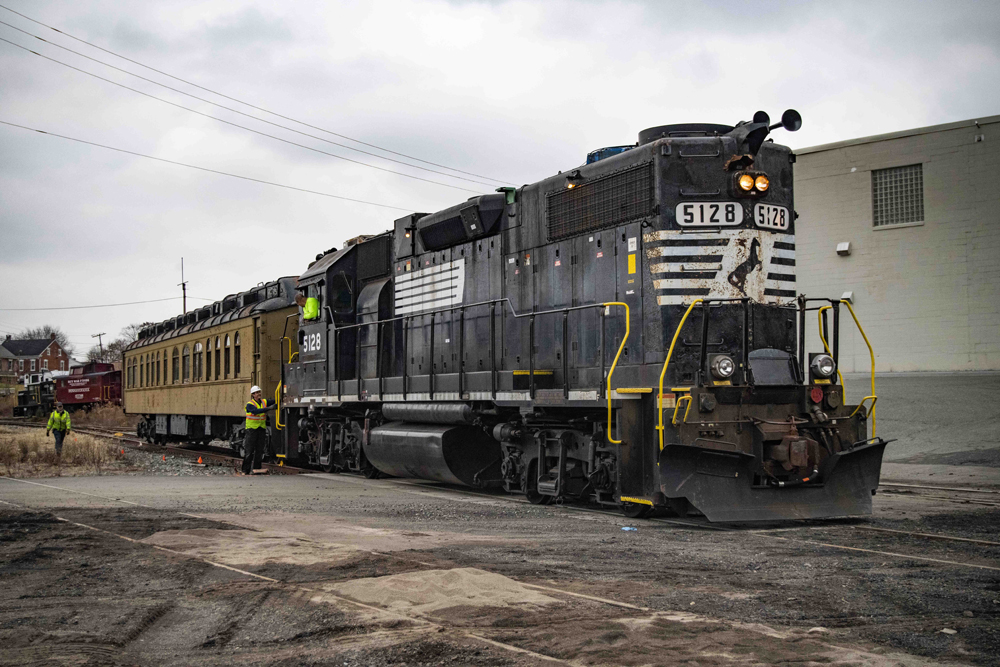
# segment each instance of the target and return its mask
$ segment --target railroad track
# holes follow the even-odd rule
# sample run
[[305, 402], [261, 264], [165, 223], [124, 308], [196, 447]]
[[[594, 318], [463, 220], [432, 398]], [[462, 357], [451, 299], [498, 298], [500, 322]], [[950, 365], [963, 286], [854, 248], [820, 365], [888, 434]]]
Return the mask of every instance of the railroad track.
[[[898, 530], [865, 525], [850, 521], [825, 521], [789, 527], [755, 529], [742, 526], [709, 523], [705, 518], [668, 518], [655, 516], [647, 519], [634, 520], [640, 524], [646, 522], [670, 525], [685, 528], [746, 535], [778, 541], [804, 544], [818, 547], [928, 562], [944, 565], [983, 569], [1000, 572], [1000, 566], [978, 564], [819, 541], [802, 537], [782, 535], [778, 533], [849, 528], [853, 530], [877, 532], [887, 536], [971, 544], [986, 547], [1000, 547], [1000, 542], [940, 534]], [[442, 493], [446, 495], [472, 497], [484, 501], [496, 501], [526, 505], [530, 503], [524, 498], [476, 490], [396, 478], [370, 480], [337, 474], [331, 477], [363, 483], [389, 484], [410, 487], [413, 494]], [[158, 453], [163, 452], [192, 458], [206, 457], [223, 462], [236, 463], [242, 459], [233, 455], [172, 445], [149, 445], [131, 434], [104, 428], [87, 427], [76, 430], [82, 433], [111, 439], [145, 451]], [[1000, 491], [957, 487], [947, 487], [894, 483], [883, 483], [879, 487], [899, 488], [918, 493], [920, 498], [932, 500], [941, 499], [955, 501], [968, 494], [981, 494], [985, 497], [1000, 496]], [[624, 516], [612, 509], [581, 505], [556, 505], [548, 507], [554, 511], [596, 514], [626, 520]], [[315, 470], [271, 464], [263, 464], [272, 472], [283, 474], [317, 474]], [[45, 425], [7, 419], [0, 420], [0, 424], [41, 428]], [[925, 495], [920, 490], [953, 493], [952, 497]], [[998, 502], [975, 502], [983, 505], [1000, 506]]]
[[[159, 454], [179, 456], [191, 459], [199, 459], [211, 461], [218, 465], [234, 465], [241, 462], [241, 458], [231, 453], [217, 451], [222, 448], [191, 448], [178, 445], [164, 445], [150, 444], [137, 437], [136, 434], [122, 430], [107, 429], [102, 427], [83, 426], [74, 428], [73, 431], [114, 441], [135, 450]], [[275, 474], [297, 474], [314, 471], [307, 469], [279, 464], [263, 463], [261, 467]], [[0, 425], [34, 428], [44, 428], [46, 424], [15, 419], [0, 419]]]

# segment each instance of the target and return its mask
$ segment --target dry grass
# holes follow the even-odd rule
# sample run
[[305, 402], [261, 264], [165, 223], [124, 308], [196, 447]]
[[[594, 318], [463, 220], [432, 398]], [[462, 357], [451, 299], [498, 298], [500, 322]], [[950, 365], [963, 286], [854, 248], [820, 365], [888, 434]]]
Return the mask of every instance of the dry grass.
[[141, 418], [137, 415], [126, 415], [120, 406], [107, 404], [95, 407], [88, 412], [81, 411], [75, 412], [72, 416], [72, 424], [82, 426], [92, 426], [101, 428], [134, 430]]
[[125, 458], [120, 449], [113, 443], [87, 435], [72, 432], [65, 438], [61, 457], [56, 457], [54, 436], [45, 437], [45, 430], [0, 426], [0, 465], [5, 466], [7, 475], [16, 477], [70, 474], [92, 471], [100, 473], [102, 469]]

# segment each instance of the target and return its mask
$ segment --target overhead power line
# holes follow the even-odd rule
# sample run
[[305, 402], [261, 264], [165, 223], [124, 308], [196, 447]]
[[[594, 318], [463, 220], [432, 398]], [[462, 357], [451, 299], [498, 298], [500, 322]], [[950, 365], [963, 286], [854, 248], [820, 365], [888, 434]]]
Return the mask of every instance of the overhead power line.
[[467, 192], [478, 193], [478, 191], [397, 171], [355, 160], [295, 142], [217, 117], [205, 113], [150, 94], [74, 66], [37, 52], [24, 46], [0, 37], [0, 42], [4, 42], [42, 58], [124, 89], [201, 116], [266, 137], [311, 151], [359, 165], [385, 172], [424, 182], [438, 185]]
[[97, 143], [42, 130], [11, 122], [0, 120], [1, 124], [84, 144], [178, 166], [180, 166], [239, 179], [311, 194], [347, 201], [407, 212], [411, 212], [413, 209], [389, 205], [337, 195], [278, 183], [236, 174], [148, 155], [128, 150]]
[[[383, 156], [340, 143], [271, 121], [262, 118], [190, 93], [137, 74], [48, 40], [1, 20], [0, 24], [50, 45], [104, 66], [163, 88], [191, 98], [257, 121], [342, 148], [387, 161], [447, 177], [487, 186], [492, 187], [490, 183], [455, 175]], [[60, 64], [66, 64], [59, 61], [52, 60]], [[141, 92], [134, 89], [128, 88], [136, 92]], [[88, 74], [82, 70], [77, 70]]]
[[241, 104], [276, 117], [366, 146], [391, 154], [452, 171], [489, 180], [498, 183], [509, 183], [510, 181], [481, 175], [425, 160], [344, 135], [267, 109], [200, 85], [144, 64], [49, 25], [0, 4], [0, 9], [6, 10], [40, 26], [45, 27], [69, 38], [116, 57], [172, 79]]
[[180, 299], [182, 297], [170, 297], [167, 298], [139, 301], [118, 303], [81, 306], [52, 307], [32, 308], [0, 308], [0, 311], [42, 311], [65, 310], [91, 309], [132, 305], [162, 302]]

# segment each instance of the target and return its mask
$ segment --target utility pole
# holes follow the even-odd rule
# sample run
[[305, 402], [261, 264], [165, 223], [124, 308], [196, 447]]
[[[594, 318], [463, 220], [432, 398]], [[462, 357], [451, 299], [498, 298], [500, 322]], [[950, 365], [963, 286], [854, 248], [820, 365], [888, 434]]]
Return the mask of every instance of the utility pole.
[[92, 338], [98, 338], [99, 342], [101, 361], [104, 361], [104, 357], [102, 340], [101, 336], [106, 335], [106, 332], [102, 332], [97, 334], [92, 335]]
[[182, 287], [183, 312], [185, 315], [187, 311], [186, 304], [186, 285], [187, 283], [184, 279], [184, 262], [182, 256], [181, 261], [181, 276], [182, 282], [178, 285]]

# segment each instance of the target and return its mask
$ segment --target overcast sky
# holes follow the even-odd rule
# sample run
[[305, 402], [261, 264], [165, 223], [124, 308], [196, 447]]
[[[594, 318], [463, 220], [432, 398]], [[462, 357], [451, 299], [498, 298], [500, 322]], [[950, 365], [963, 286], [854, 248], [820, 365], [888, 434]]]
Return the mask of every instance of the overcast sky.
[[[330, 153], [440, 183], [430, 183], [359, 165], [279, 141], [137, 94], [0, 42], [0, 120], [170, 160], [413, 211], [435, 211], [505, 183], [521, 185], [578, 165], [590, 149], [634, 142], [641, 128], [673, 122], [734, 123], [763, 108], [775, 119], [789, 106], [800, 110], [805, 123], [796, 135], [778, 131], [776, 141], [799, 147], [1000, 113], [1000, 2], [637, 2], [563, 1], [509, 2], [369, 0], [365, 2], [161, 2], [0, 0], [0, 4], [97, 46], [215, 91], [323, 129], [310, 129], [165, 77], [1, 9], [0, 20], [67, 48], [221, 104], [324, 139], [479, 182], [471, 182], [371, 157], [227, 111], [103, 66], [0, 24], [0, 37], [54, 59], [195, 110]], [[82, 353], [98, 331], [114, 336], [128, 323], [160, 320], [181, 312], [180, 300], [114, 308], [29, 312], [8, 309], [102, 304], [179, 297], [180, 257], [184, 257], [190, 308], [277, 277], [301, 273], [315, 254], [358, 234], [382, 232], [406, 212], [238, 180], [0, 125], [0, 334], [46, 323], [61, 326]], [[323, 132], [329, 131], [486, 179], [420, 163]]]

